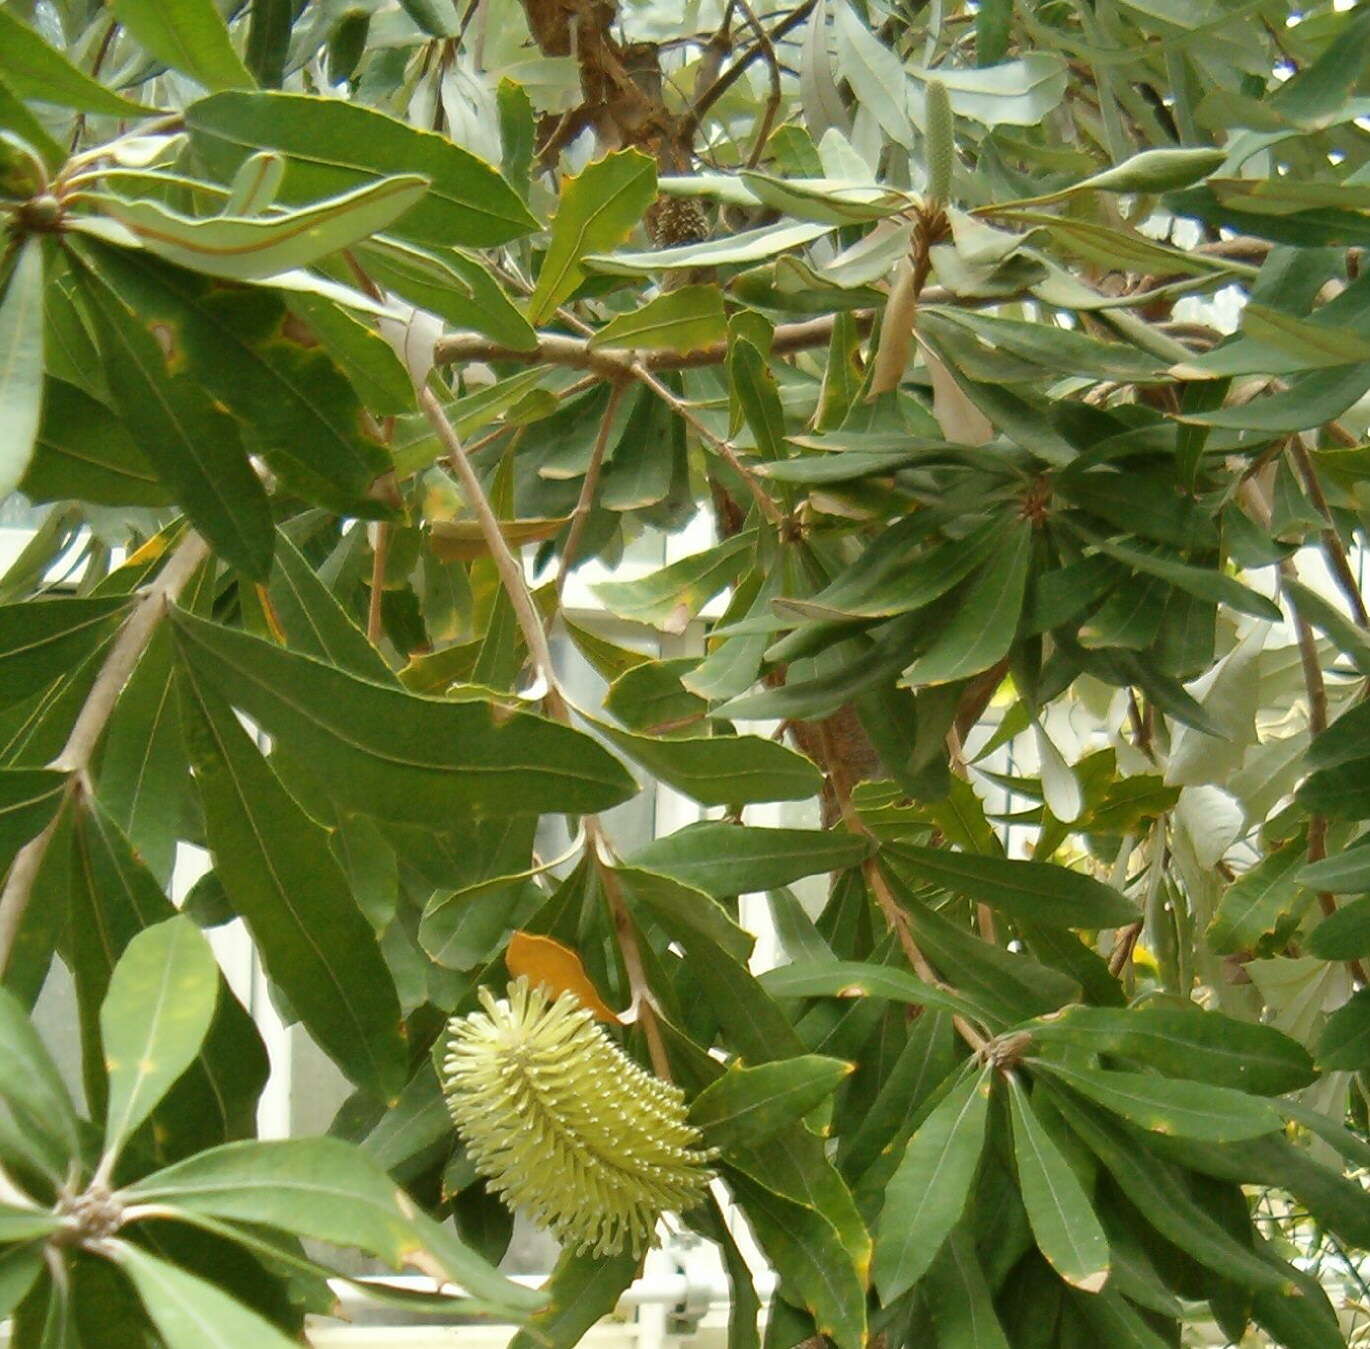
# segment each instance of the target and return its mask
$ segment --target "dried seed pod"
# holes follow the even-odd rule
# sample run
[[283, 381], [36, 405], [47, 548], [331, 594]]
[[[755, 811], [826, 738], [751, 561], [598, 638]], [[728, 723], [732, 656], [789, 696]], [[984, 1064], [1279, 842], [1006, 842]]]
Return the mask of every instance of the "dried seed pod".
[[553, 1000], [521, 977], [511, 984], [503, 1001], [480, 989], [484, 1009], [450, 1021], [443, 1082], [448, 1107], [474, 1166], [510, 1204], [581, 1252], [641, 1254], [652, 1242], [657, 1219], [664, 1211], [689, 1209], [703, 1198], [710, 1178], [697, 1130], [688, 1123], [680, 1089], [653, 1077], [625, 1056], [570, 993]]

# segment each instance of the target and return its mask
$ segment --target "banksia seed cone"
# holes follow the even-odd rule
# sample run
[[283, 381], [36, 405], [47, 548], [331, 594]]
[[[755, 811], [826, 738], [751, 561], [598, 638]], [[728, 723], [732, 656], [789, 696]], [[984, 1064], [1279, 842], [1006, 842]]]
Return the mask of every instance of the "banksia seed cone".
[[949, 198], [955, 153], [953, 118], [948, 92], [943, 82], [938, 79], [929, 79], [925, 87], [925, 145], [928, 173], [928, 205], [937, 210], [944, 208]]
[[657, 1219], [663, 1211], [688, 1209], [703, 1198], [709, 1178], [697, 1131], [687, 1123], [681, 1091], [647, 1073], [625, 1056], [570, 993], [553, 1000], [521, 977], [509, 986], [507, 1000], [496, 1001], [486, 988], [479, 991], [484, 1010], [449, 1022], [444, 1089], [448, 1106], [474, 1166], [507, 1201], [582, 1253], [640, 1255], [651, 1243]]

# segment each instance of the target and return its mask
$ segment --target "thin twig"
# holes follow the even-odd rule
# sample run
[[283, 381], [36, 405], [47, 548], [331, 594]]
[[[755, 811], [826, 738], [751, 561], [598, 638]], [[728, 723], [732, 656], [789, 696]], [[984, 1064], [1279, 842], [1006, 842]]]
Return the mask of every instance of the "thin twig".
[[556, 580], [556, 593], [560, 597], [568, 575], [578, 557], [580, 544], [592, 510], [613, 423], [627, 385], [622, 379], [612, 383], [582, 486], [572, 517]]
[[[682, 122], [681, 135], [688, 140], [704, 116], [762, 53], [759, 46], [753, 45], [717, 77], [700, 96]], [[816, 6], [818, 0], [807, 0], [771, 30], [768, 36], [772, 46], [806, 19]]]
[[584, 821], [587, 839], [611, 916], [617, 941], [628, 978], [632, 1007], [643, 1030], [654, 1072], [665, 1081], [673, 1081], [669, 1058], [659, 1024], [655, 999], [646, 975], [636, 930], [611, 860], [611, 851], [598, 817], [587, 817]]
[[752, 149], [746, 162], [748, 168], [754, 168], [759, 164], [770, 136], [781, 102], [780, 69], [771, 37], [760, 23], [755, 13], [746, 0], [735, 0], [736, 7], [740, 9], [756, 36], [758, 50], [767, 65], [769, 81], [769, 90], [766, 102], [756, 133]]
[[1333, 516], [1314, 463], [1300, 436], [1291, 438], [1291, 448], [1294, 460], [1305, 488], [1326, 524], [1320, 535], [1322, 549], [1329, 571], [1346, 599], [1359, 626], [1370, 627], [1370, 617], [1348, 559], [1347, 552], [1337, 531]]
[[376, 524], [373, 539], [373, 552], [367, 622], [367, 638], [372, 645], [379, 645], [383, 632], [382, 602], [391, 534], [391, 526], [383, 521]]
[[[82, 706], [63, 748], [49, 766], [69, 774], [68, 795], [89, 794], [88, 772], [101, 735], [142, 654], [168, 610], [210, 550], [199, 534], [188, 532], [153, 582], [149, 585], [127, 618]], [[33, 887], [63, 812], [60, 808], [44, 830], [21, 848], [15, 858], [0, 897], [0, 973], [7, 967], [31, 897]]]
[[[557, 720], [570, 725], [570, 708], [557, 682], [546, 635], [521, 566], [500, 529], [498, 520], [456, 434], [433, 391], [425, 388], [419, 392], [420, 405], [447, 452], [448, 459], [477, 518], [486, 545], [494, 561], [504, 590], [513, 608], [535, 669], [545, 681], [547, 711]], [[588, 846], [595, 861], [628, 977], [633, 1003], [638, 1012], [655, 1073], [669, 1081], [670, 1066], [632, 920], [613, 871], [608, 841], [597, 816], [587, 815], [581, 818]]]
[[437, 398], [429, 388], [423, 387], [418, 394], [420, 406], [443, 446], [449, 463], [476, 518], [506, 594], [513, 608], [533, 665], [546, 685], [545, 701], [549, 712], [559, 720], [568, 720], [568, 707], [558, 682], [544, 628], [528, 587], [521, 563], [512, 550], [455, 430]]

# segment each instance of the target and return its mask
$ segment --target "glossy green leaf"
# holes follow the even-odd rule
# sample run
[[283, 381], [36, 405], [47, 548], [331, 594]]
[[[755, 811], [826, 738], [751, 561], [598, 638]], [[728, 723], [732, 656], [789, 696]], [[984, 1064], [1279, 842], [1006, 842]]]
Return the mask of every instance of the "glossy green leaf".
[[281, 535], [277, 540], [268, 595], [289, 647], [361, 678], [379, 684], [394, 683], [394, 676], [377, 650], [287, 536]]
[[1068, 1067], [1060, 1063], [1042, 1061], [1035, 1066], [1068, 1083], [1071, 1088], [1122, 1117], [1153, 1132], [1220, 1142], [1233, 1142], [1269, 1133], [1281, 1127], [1278, 1114], [1265, 1099], [1229, 1088], [1138, 1073]]
[[813, 1318], [816, 1329], [829, 1337], [841, 1349], [859, 1349], [866, 1336], [865, 1291], [833, 1224], [819, 1212], [778, 1195], [755, 1181], [733, 1176], [730, 1183], [767, 1257]]
[[0, 75], [15, 92], [23, 97], [84, 112], [125, 118], [151, 109], [121, 96], [92, 79], [49, 45], [10, 8], [0, 8]]
[[649, 624], [668, 632], [681, 632], [710, 599], [747, 569], [749, 551], [756, 538], [747, 531], [702, 552], [682, 559], [637, 580], [601, 582], [594, 586], [595, 593], [615, 615], [631, 621]]
[[881, 1296], [887, 1305], [923, 1277], [965, 1208], [984, 1143], [991, 1085], [991, 1075], [987, 1072], [967, 1074], [926, 1119], [909, 1142], [887, 1189], [876, 1237], [873, 1277]]
[[305, 207], [268, 216], [216, 216], [196, 218], [171, 210], [152, 200], [128, 200], [103, 193], [96, 199], [103, 210], [127, 228], [148, 250], [189, 269], [210, 275], [241, 280], [261, 279], [309, 265], [385, 228], [412, 208], [427, 192], [429, 180], [412, 174], [385, 177], [341, 195]]
[[326, 835], [290, 797], [228, 707], [203, 687], [200, 670], [190, 669], [181, 683], [181, 713], [206, 819], [207, 840], [220, 879], [237, 912], [247, 921], [266, 969], [318, 1043], [353, 1080], [384, 1097], [398, 1090], [403, 1081], [406, 1055], [397, 996], [374, 933], [353, 900], [346, 879], [329, 848]]
[[825, 960], [790, 964], [767, 972], [761, 978], [762, 985], [771, 996], [778, 999], [820, 996], [846, 998], [870, 997], [941, 1009], [955, 1014], [982, 1017], [984, 1012], [971, 997], [930, 984], [908, 972], [895, 968], [859, 962]]
[[1282, 923], [1295, 913], [1306, 892], [1300, 869], [1304, 861], [1303, 849], [1295, 844], [1271, 854], [1241, 876], [1225, 890], [1207, 932], [1207, 938], [1215, 951], [1221, 953], [1256, 952], [1269, 935], [1279, 930]]
[[165, 506], [172, 498], [159, 481], [126, 426], [105, 406], [72, 384], [50, 377], [46, 382], [43, 398], [43, 412], [29, 465], [18, 488], [34, 502], [77, 499], [110, 506]]
[[1112, 927], [1132, 922], [1139, 916], [1134, 904], [1114, 888], [1082, 873], [1048, 863], [1024, 861], [923, 847], [893, 842], [884, 846], [886, 851], [922, 879], [996, 908], [1016, 918], [1076, 928]]
[[1370, 1064], [1370, 990], [1360, 989], [1328, 1018], [1318, 1042], [1317, 1059], [1319, 1068], [1325, 1070], [1358, 1070]]
[[239, 1349], [248, 1344], [265, 1349], [288, 1349], [293, 1342], [272, 1324], [215, 1285], [122, 1239], [116, 1238], [109, 1242], [107, 1253], [133, 1285], [167, 1349]]
[[213, 170], [226, 180], [246, 157], [262, 149], [278, 152], [288, 160], [280, 198], [294, 204], [313, 202], [395, 174], [415, 174], [430, 180], [429, 191], [390, 228], [395, 235], [422, 243], [476, 246], [499, 244], [528, 233], [536, 224], [517, 195], [489, 165], [440, 135], [415, 129], [360, 104], [302, 94], [228, 92], [200, 101], [187, 109], [186, 120], [194, 145]]
[[113, 971], [100, 1015], [105, 1064], [109, 1079], [105, 1147], [115, 1155], [197, 1057], [214, 1016], [219, 986], [215, 959], [204, 937], [190, 920], [176, 917], [147, 928], [128, 944]]
[[570, 1249], [563, 1251], [550, 1278], [543, 1288], [548, 1297], [547, 1304], [531, 1317], [528, 1325], [510, 1340], [510, 1349], [572, 1349], [594, 1325], [613, 1311], [621, 1296], [637, 1275], [641, 1261], [630, 1255], [599, 1256], [579, 1255]]
[[72, 669], [107, 639], [127, 612], [128, 600], [120, 595], [101, 598], [64, 598], [0, 606], [0, 703], [18, 702]]
[[31, 839], [41, 833], [63, 804], [68, 786], [68, 777], [62, 772], [31, 769], [2, 769], [0, 773], [0, 874], [5, 874], [19, 849]]
[[803, 799], [813, 795], [821, 787], [822, 773], [807, 757], [773, 740], [753, 735], [736, 735], [656, 737], [632, 733], [597, 721], [594, 725], [609, 742], [662, 781], [704, 806], [734, 806], [754, 802]]
[[966, 1227], [958, 1227], [941, 1248], [923, 1280], [922, 1293], [936, 1329], [939, 1349], [1009, 1349], [1009, 1343], [995, 1308], [992, 1293], [971, 1232]]
[[321, 296], [295, 290], [288, 298], [288, 305], [292, 315], [307, 327], [349, 379], [363, 406], [378, 416], [400, 415], [413, 410], [415, 401], [413, 384], [407, 371], [392, 347], [373, 329], [341, 305]]
[[211, 0], [178, 0], [174, 6], [151, 0], [112, 0], [114, 14], [135, 40], [155, 58], [211, 90], [251, 87], [254, 81], [234, 49], [223, 20]]
[[56, 1067], [33, 1026], [23, 1005], [8, 989], [0, 988], [0, 1032], [7, 1050], [0, 1060], [0, 1096], [34, 1139], [40, 1141], [41, 1150], [57, 1176], [64, 1175], [67, 1165], [80, 1154], [78, 1125], [71, 1099]]
[[1160, 1234], [1209, 1270], [1251, 1289], [1284, 1292], [1290, 1287], [1288, 1277], [1234, 1238], [1196, 1200], [1172, 1167], [1139, 1147], [1136, 1133], [1114, 1123], [1107, 1115], [1055, 1089], [1050, 1097], [1072, 1128], [1100, 1160], [1143, 1218]]
[[590, 347], [601, 349], [663, 350], [677, 352], [691, 352], [721, 341], [726, 337], [726, 320], [721, 292], [715, 285], [694, 285], [663, 293], [633, 312], [617, 315], [591, 337]]
[[44, 264], [41, 238], [35, 236], [26, 240], [20, 247], [0, 303], [0, 447], [0, 499], [9, 495], [21, 482], [29, 465], [40, 423], [44, 386], [44, 307]]
[[528, 314], [534, 325], [544, 323], [562, 301], [572, 294], [585, 274], [581, 264], [586, 255], [612, 248], [624, 240], [656, 196], [656, 166], [653, 160], [635, 149], [613, 152], [587, 166], [580, 174], [564, 180], [551, 228], [551, 238], [530, 300]]
[[1000, 538], [981, 571], [968, 582], [966, 591], [948, 623], [934, 637], [930, 646], [904, 671], [901, 682], [911, 687], [948, 683], [990, 668], [1010, 650], [1024, 602], [1033, 533], [1023, 520], [1004, 524]]
[[747, 961], [755, 944], [751, 934], [739, 925], [722, 905], [710, 895], [675, 878], [636, 866], [615, 867], [615, 873], [631, 903], [645, 905], [670, 932], [680, 925], [699, 932], [739, 961]]
[[507, 712], [476, 691], [448, 700], [431, 699], [364, 681], [309, 657], [288, 652], [252, 636], [179, 613], [174, 618], [179, 651], [195, 675], [248, 714], [310, 766], [340, 803], [379, 818], [443, 829], [474, 811], [483, 814], [602, 810], [627, 798], [635, 789], [625, 770], [589, 737], [524, 711]]
[[744, 826], [718, 821], [702, 821], [652, 841], [629, 856], [630, 863], [645, 870], [662, 873], [718, 897], [770, 890], [807, 876], [855, 866], [872, 852], [869, 841], [852, 834]]
[[1098, 1292], [1108, 1278], [1110, 1267], [1109, 1243], [1089, 1198], [1069, 1162], [1037, 1116], [1016, 1075], [1008, 1075], [1008, 1093], [1013, 1126], [1014, 1156], [1024, 1203], [1039, 1249], [1065, 1281], [1090, 1293]]
[[80, 295], [95, 326], [101, 355], [121, 417], [151, 465], [195, 525], [222, 556], [258, 580], [268, 573], [273, 532], [267, 495], [249, 461], [236, 423], [184, 368], [175, 350], [160, 346], [156, 332], [96, 275], [84, 267], [80, 275]]
[[[263, 1225], [342, 1247], [356, 1247], [399, 1269], [424, 1250], [430, 1227], [416, 1228], [413, 1206], [368, 1154], [335, 1138], [247, 1141], [205, 1151], [141, 1180], [126, 1191], [139, 1202], [168, 1204], [180, 1210], [245, 1224]], [[429, 1253], [485, 1307], [519, 1312], [539, 1303], [538, 1295], [510, 1283], [470, 1251], [463, 1251], [450, 1233]]]
[[1274, 1097], [1310, 1084], [1316, 1075], [1306, 1049], [1276, 1028], [1193, 1007], [1137, 1007], [1121, 1010], [1073, 1006], [1031, 1024], [1033, 1039], [1097, 1054], [1120, 1055], [1156, 1069], [1170, 1077], [1186, 1077], [1218, 1086]]
[[752, 1067], [735, 1065], [697, 1096], [690, 1106], [690, 1121], [703, 1131], [706, 1145], [726, 1150], [736, 1145], [759, 1143], [808, 1114], [832, 1094], [853, 1069], [854, 1064], [817, 1055], [807, 1055]]
[[811, 241], [831, 231], [834, 226], [804, 222], [773, 225], [702, 242], [640, 252], [626, 251], [610, 254], [588, 254], [584, 260], [586, 267], [595, 271], [627, 276], [650, 275], [657, 272], [737, 264], [758, 261]]

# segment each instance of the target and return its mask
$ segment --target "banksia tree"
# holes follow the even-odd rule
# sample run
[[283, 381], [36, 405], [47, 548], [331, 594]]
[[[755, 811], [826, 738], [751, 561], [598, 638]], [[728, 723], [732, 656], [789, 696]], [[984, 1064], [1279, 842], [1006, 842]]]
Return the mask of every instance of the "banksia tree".
[[641, 1069], [623, 1054], [571, 993], [552, 999], [521, 977], [509, 986], [507, 999], [497, 1001], [484, 987], [479, 991], [484, 1010], [451, 1020], [445, 1070], [445, 1098], [474, 1166], [487, 1180], [490, 1188], [569, 1245], [597, 1254], [642, 1253], [650, 1244], [657, 1220], [665, 1210], [688, 1210], [703, 1198], [709, 1179], [708, 1154], [698, 1148], [699, 1134], [686, 1120], [682, 1092]]

